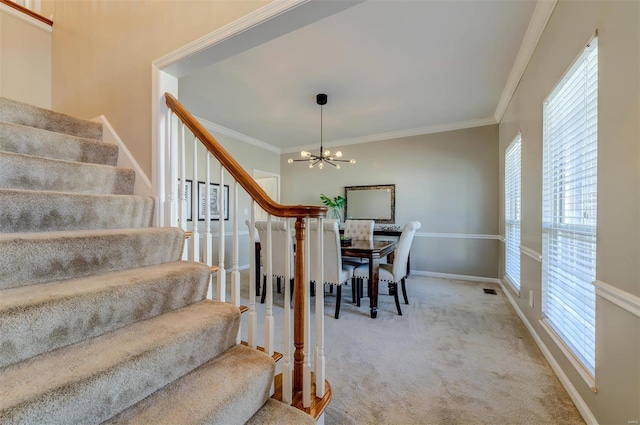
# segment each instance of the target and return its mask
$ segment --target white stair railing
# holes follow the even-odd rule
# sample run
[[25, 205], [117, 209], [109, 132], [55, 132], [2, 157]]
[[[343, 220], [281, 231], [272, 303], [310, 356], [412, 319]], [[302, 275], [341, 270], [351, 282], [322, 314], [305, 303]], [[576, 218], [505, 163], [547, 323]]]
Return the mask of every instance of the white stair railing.
[[[321, 266], [317, 276], [309, 277], [310, 220], [317, 219], [318, 243], [322, 247], [322, 219], [326, 214], [326, 208], [313, 206], [283, 206], [272, 201], [255, 182], [173, 97], [167, 94], [166, 134], [168, 139], [160, 141], [157, 157], [161, 173], [158, 186], [158, 225], [178, 227], [191, 234], [182, 258], [217, 265], [215, 292], [211, 281], [207, 296], [226, 303], [227, 297], [226, 272], [230, 271], [230, 303], [241, 306], [241, 294], [247, 296], [248, 312], [242, 318], [246, 326], [247, 345], [256, 349], [261, 338], [258, 329], [262, 322], [264, 351], [270, 356], [279, 351], [283, 356], [281, 388], [281, 400], [290, 404], [301, 399], [302, 405], [297, 407], [309, 409], [314, 402], [325, 397], [325, 378], [323, 278]], [[273, 282], [273, 255], [271, 221], [284, 218], [288, 244], [293, 244], [295, 232], [296, 258], [293, 266], [294, 276], [290, 276], [291, 265], [288, 255], [284, 287], [284, 318], [282, 323], [276, 323], [274, 313]], [[255, 249], [255, 208], [257, 204], [267, 212], [267, 240], [260, 241], [264, 262], [263, 271], [267, 277], [265, 286], [266, 298], [264, 313], [260, 314], [256, 305], [256, 292], [255, 272], [260, 266]], [[251, 215], [248, 238], [241, 242], [239, 228], [239, 205], [240, 189], [249, 194]], [[239, 248], [242, 243], [248, 243], [250, 269], [247, 289], [243, 291], [241, 287]], [[315, 321], [311, 319], [309, 283], [315, 279], [316, 310]], [[225, 264], [226, 233], [225, 226], [231, 230], [231, 268]], [[215, 183], [211, 178], [211, 161], [218, 161], [220, 168]], [[276, 332], [282, 335], [283, 345], [275, 347]], [[218, 236], [217, 254], [213, 252], [213, 237], [216, 232]], [[311, 346], [311, 326], [314, 322], [315, 340]], [[318, 264], [322, 264], [322, 249], [318, 249]], [[229, 198], [226, 197], [225, 180], [229, 183]], [[289, 283], [293, 277], [295, 281], [293, 295]], [[191, 202], [191, 222], [188, 217], [188, 202]], [[187, 194], [189, 177], [191, 180], [191, 194]], [[295, 219], [295, 231], [291, 229], [291, 218]], [[217, 186], [214, 200], [210, 189]], [[225, 225], [225, 215], [229, 211], [229, 223]], [[201, 216], [204, 220], [201, 233], [199, 223]], [[237, 342], [242, 338], [239, 331]], [[315, 383], [315, 394], [311, 391]]]

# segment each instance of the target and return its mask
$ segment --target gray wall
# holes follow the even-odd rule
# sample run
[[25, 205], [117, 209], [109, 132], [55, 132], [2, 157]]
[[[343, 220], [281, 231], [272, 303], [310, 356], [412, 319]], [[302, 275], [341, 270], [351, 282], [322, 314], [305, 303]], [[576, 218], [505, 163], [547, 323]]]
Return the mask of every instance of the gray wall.
[[469, 235], [484, 234], [497, 235], [498, 228], [498, 125], [488, 126], [340, 147], [345, 157], [357, 159], [356, 165], [343, 165], [340, 171], [327, 166], [324, 170], [310, 169], [303, 163], [288, 164], [286, 159], [300, 155], [284, 153], [281, 157], [282, 189], [282, 203], [320, 205], [319, 193], [323, 193], [331, 197], [344, 194], [344, 186], [359, 185], [396, 184], [396, 224], [402, 225], [411, 220], [420, 220], [422, 227], [414, 240], [411, 252], [411, 270], [492, 278], [498, 277], [498, 252], [500, 241], [488, 239], [426, 237], [428, 233], [462, 234]]
[[[252, 177], [255, 170], [259, 170], [279, 174], [280, 168], [280, 156], [277, 154], [217, 132], [208, 128], [208, 130], [216, 139]], [[238, 219], [239, 241], [239, 259], [238, 264], [241, 268], [249, 266], [249, 235], [245, 221], [250, 219], [250, 199], [242, 187], [238, 185]], [[233, 230], [232, 207], [234, 200], [234, 183], [229, 174], [225, 171], [224, 184], [229, 186], [230, 197], [229, 220], [224, 222], [227, 235], [225, 241], [225, 268], [230, 271], [232, 264], [232, 235]], [[206, 152], [203, 146], [199, 145], [198, 155], [199, 159], [198, 168], [198, 180], [205, 181], [206, 169]], [[211, 182], [219, 183], [219, 162], [214, 158], [211, 162]], [[213, 264], [218, 264], [218, 239], [214, 237], [212, 254]], [[193, 167], [191, 163], [186, 161], [186, 179], [191, 180]], [[191, 139], [186, 145], [186, 158], [190, 158], [193, 144]], [[219, 233], [219, 221], [213, 221], [210, 232]], [[198, 227], [201, 237], [205, 230], [205, 221], [199, 221]], [[189, 99], [181, 99], [187, 106]], [[192, 214], [197, 217], [196, 211]], [[191, 230], [191, 221], [188, 225]]]
[[[639, 125], [640, 3], [636, 1], [621, 2], [617, 1], [594, 2], [559, 1], [500, 124], [500, 180], [503, 181], [505, 149], [516, 133], [522, 130], [522, 245], [541, 253], [542, 143], [542, 102], [580, 52], [595, 30], [599, 30], [598, 186], [597, 279], [625, 292], [631, 297], [640, 295], [640, 202]], [[507, 287], [518, 308], [547, 347], [587, 407], [601, 424], [626, 424], [640, 419], [640, 317], [598, 295], [596, 302], [596, 393], [592, 392], [540, 324], [541, 263], [521, 255], [521, 297]], [[503, 233], [503, 187], [501, 183], [500, 229]], [[528, 295], [530, 290], [534, 292], [535, 299], [534, 308], [529, 308]]]

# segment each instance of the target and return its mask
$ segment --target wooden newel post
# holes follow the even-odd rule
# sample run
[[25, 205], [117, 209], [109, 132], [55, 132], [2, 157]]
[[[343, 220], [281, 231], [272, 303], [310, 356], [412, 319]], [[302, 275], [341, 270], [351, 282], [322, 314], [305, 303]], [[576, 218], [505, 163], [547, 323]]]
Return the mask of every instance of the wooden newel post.
[[306, 294], [306, 288], [308, 283], [304, 281], [305, 272], [304, 268], [305, 260], [305, 222], [303, 218], [297, 217], [295, 225], [296, 248], [295, 263], [294, 292], [294, 344], [295, 348], [294, 355], [293, 392], [302, 392], [303, 388], [303, 368], [304, 356], [303, 352], [304, 340], [304, 301]]

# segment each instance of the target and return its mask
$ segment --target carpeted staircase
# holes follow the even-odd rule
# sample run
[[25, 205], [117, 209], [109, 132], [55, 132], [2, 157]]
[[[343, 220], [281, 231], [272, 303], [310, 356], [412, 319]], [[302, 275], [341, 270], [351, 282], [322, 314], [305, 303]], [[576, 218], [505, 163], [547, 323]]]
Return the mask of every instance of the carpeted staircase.
[[116, 167], [118, 147], [102, 142], [102, 125], [5, 99], [0, 97], [0, 424], [243, 424], [314, 424], [314, 420], [303, 412], [268, 398], [276, 365], [269, 355], [235, 343], [240, 323], [240, 310], [232, 305], [205, 299], [210, 270], [205, 264], [181, 261], [185, 233], [177, 228], [151, 228], [154, 200], [133, 195], [135, 171]]

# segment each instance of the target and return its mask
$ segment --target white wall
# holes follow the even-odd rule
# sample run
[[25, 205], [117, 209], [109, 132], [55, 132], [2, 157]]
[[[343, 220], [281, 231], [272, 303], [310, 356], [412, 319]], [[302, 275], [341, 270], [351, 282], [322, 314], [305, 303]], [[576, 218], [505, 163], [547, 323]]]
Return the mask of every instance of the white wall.
[[311, 170], [303, 163], [288, 164], [287, 159], [297, 154], [282, 154], [282, 203], [320, 205], [319, 193], [332, 197], [344, 194], [344, 186], [361, 185], [396, 184], [396, 223], [403, 226], [407, 221], [418, 220], [423, 224], [413, 243], [411, 253], [411, 269], [419, 271], [489, 278], [498, 278], [498, 241], [494, 239], [452, 238], [435, 238], [424, 234], [437, 233], [472, 236], [482, 234], [498, 235], [498, 125], [480, 127], [335, 148], [341, 150], [345, 158], [356, 158], [356, 165], [344, 164], [340, 170], [329, 167]]
[[140, 0], [136, 1], [114, 1], [104, 0], [78, 1], [56, 0], [54, 13], [53, 54], [53, 90], [52, 107], [58, 111], [85, 118], [105, 115], [147, 175], [152, 177], [151, 134], [151, 97], [152, 83], [151, 62], [269, 3], [269, 1], [201, 1], [197, 0], [167, 1]]
[[[635, 305], [636, 313], [598, 295], [596, 302], [596, 393], [592, 392], [558, 347], [540, 325], [541, 263], [525, 255], [521, 256], [521, 283], [524, 296], [520, 298], [507, 286], [517, 308], [547, 348], [561, 369], [561, 378], [572, 387], [579, 408], [593, 415], [600, 424], [628, 424], [640, 420], [640, 305], [637, 298], [640, 294], [640, 85], [640, 3], [636, 1], [561, 1], [557, 5], [500, 124], [500, 178], [502, 183], [504, 172], [504, 151], [517, 132], [522, 130], [522, 245], [538, 252], [542, 251], [541, 211], [542, 185], [542, 102], [587, 43], [597, 28], [599, 36], [598, 182], [597, 279], [611, 285], [620, 296]], [[504, 230], [503, 213], [503, 187], [501, 183], [501, 203], [500, 228]], [[533, 309], [528, 306], [528, 293], [534, 291], [535, 301]]]
[[44, 108], [50, 108], [52, 92], [51, 79], [51, 27], [12, 9], [5, 5], [1, 5], [0, 10], [0, 96], [9, 98]]

